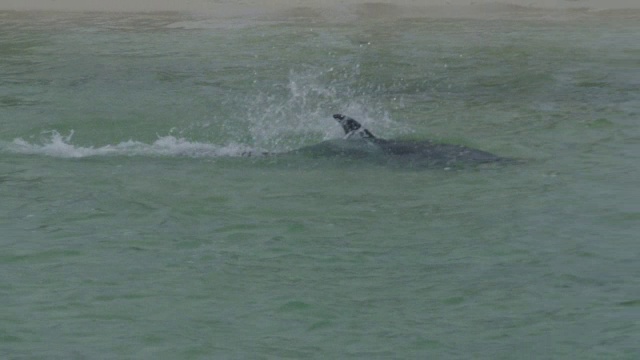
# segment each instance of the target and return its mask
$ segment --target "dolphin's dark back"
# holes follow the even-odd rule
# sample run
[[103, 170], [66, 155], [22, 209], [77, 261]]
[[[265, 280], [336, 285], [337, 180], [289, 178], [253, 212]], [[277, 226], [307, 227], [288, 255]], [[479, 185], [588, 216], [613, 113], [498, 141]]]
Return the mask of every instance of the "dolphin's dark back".
[[373, 139], [369, 142], [373, 142], [377, 147], [378, 146], [383, 154], [396, 158], [404, 158], [431, 164], [449, 165], [465, 163], [469, 164], [472, 163], [490, 163], [502, 161], [506, 159], [484, 151], [471, 148], [460, 145], [436, 143], [428, 140], [422, 141], [412, 141]]
[[468, 164], [479, 164], [503, 162], [510, 160], [487, 152], [460, 145], [438, 143], [428, 140], [421, 141], [401, 140], [389, 140], [377, 138], [357, 121], [347, 116], [335, 113], [334, 118], [342, 127], [346, 135], [344, 139], [327, 141], [317, 145], [301, 149], [302, 152], [321, 154], [325, 156], [333, 156], [363, 159], [370, 159], [387, 163], [408, 164], [412, 166], [427, 167], [439, 166], [446, 167]]
[[418, 154], [424, 156], [437, 156], [451, 158], [470, 158], [477, 161], [484, 161], [488, 162], [495, 161], [500, 157], [485, 151], [474, 149], [461, 145], [436, 143], [429, 140], [421, 141], [408, 141], [394, 140], [374, 139], [373, 142], [382, 149], [383, 152], [390, 155], [399, 155]]

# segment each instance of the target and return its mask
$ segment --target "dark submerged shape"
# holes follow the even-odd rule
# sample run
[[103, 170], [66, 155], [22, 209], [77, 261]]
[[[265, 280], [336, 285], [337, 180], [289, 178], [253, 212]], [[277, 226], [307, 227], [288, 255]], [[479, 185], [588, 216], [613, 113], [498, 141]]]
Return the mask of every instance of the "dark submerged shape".
[[345, 132], [345, 138], [327, 141], [316, 145], [303, 148], [297, 151], [313, 155], [328, 156], [336, 156], [360, 159], [370, 159], [374, 161], [402, 165], [425, 167], [457, 167], [467, 165], [505, 162], [509, 160], [487, 152], [459, 145], [438, 143], [428, 140], [421, 141], [405, 140], [388, 140], [375, 137], [369, 130], [363, 128], [361, 124], [352, 118], [341, 114], [336, 114], [332, 117], [340, 124]]

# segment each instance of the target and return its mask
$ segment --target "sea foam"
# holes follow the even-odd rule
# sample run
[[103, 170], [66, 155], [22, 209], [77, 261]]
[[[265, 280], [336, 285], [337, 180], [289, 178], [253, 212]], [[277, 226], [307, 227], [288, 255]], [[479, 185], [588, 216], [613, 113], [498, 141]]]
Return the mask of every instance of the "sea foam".
[[223, 146], [206, 143], [190, 141], [186, 139], [172, 136], [160, 136], [152, 144], [133, 140], [124, 141], [114, 145], [109, 144], [99, 147], [86, 147], [72, 144], [73, 131], [65, 136], [56, 131], [51, 131], [46, 133], [41, 143], [27, 141], [21, 138], [17, 138], [7, 143], [0, 143], [0, 150], [6, 152], [34, 155], [41, 155], [60, 158], [80, 158], [100, 156], [147, 156], [170, 157], [191, 157], [195, 158], [210, 157], [226, 157], [260, 155], [262, 152], [244, 145], [232, 143]]

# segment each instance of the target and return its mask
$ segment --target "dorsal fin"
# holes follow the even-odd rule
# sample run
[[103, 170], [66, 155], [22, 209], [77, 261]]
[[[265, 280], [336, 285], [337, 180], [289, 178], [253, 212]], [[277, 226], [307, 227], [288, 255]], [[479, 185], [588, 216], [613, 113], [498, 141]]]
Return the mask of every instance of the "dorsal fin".
[[345, 138], [347, 139], [352, 137], [371, 138], [375, 138], [375, 136], [368, 130], [362, 127], [361, 124], [352, 118], [341, 114], [334, 114], [333, 117], [335, 120], [339, 122], [345, 132]]

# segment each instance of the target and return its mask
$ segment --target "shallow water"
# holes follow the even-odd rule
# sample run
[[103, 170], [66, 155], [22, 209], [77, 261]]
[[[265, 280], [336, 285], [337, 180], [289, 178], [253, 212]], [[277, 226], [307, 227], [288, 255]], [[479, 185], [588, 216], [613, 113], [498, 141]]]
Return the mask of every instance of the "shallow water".
[[[526, 358], [634, 359], [638, 357], [640, 298], [640, 195], [638, 191], [640, 142], [640, 54], [638, 21], [595, 16], [561, 20], [376, 19], [356, 22], [321, 21], [312, 17], [220, 21], [177, 14], [81, 14], [0, 12], [0, 155], [0, 356], [11, 359], [126, 358]], [[382, 138], [432, 139], [462, 144], [523, 161], [515, 165], [445, 170], [305, 155], [247, 158], [245, 152], [284, 152], [342, 136], [331, 115], [337, 111], [353, 116]]]

